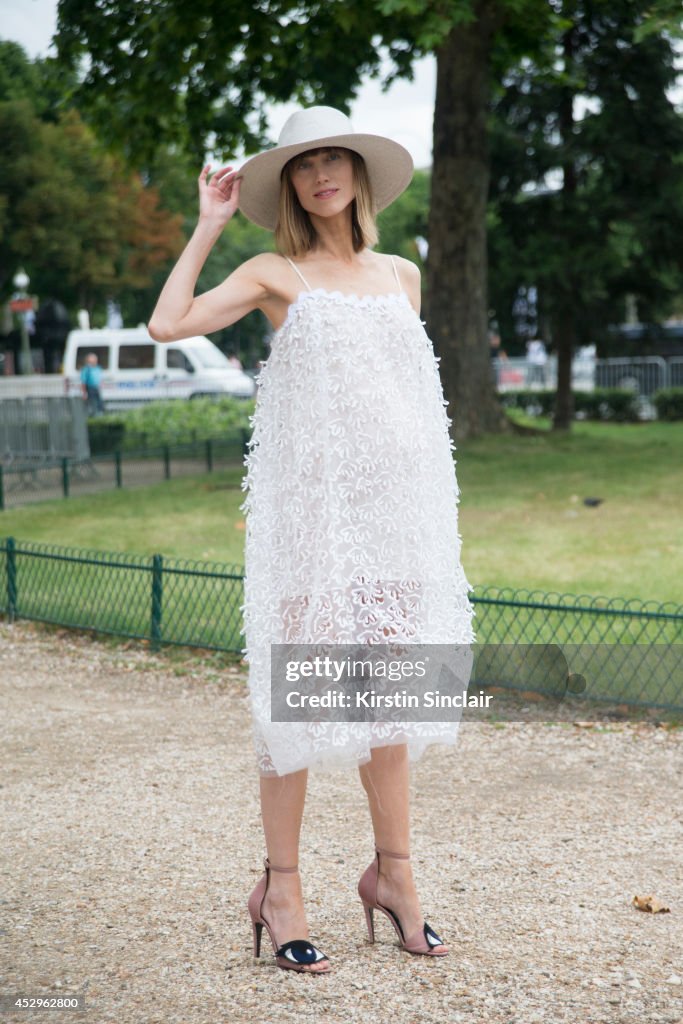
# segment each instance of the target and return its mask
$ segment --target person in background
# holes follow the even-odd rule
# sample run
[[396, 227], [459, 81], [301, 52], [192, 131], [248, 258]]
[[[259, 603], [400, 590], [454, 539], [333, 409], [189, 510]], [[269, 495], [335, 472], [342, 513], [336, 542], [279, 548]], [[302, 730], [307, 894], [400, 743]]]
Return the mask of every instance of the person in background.
[[87, 404], [87, 416], [94, 416], [104, 413], [104, 408], [100, 389], [102, 374], [102, 370], [98, 363], [98, 358], [96, 354], [91, 352], [86, 357], [85, 365], [81, 369], [80, 377], [83, 397]]
[[491, 361], [491, 367], [495, 385], [497, 386], [499, 382], [499, 374], [500, 364], [495, 363], [497, 359], [501, 362], [507, 362], [508, 358], [506, 353], [501, 346], [501, 338], [498, 330], [494, 328], [490, 328], [488, 333]]
[[227, 357], [230, 365], [238, 369], [242, 370], [243, 368], [242, 362], [240, 360], [233, 349], [227, 350]]
[[545, 343], [539, 339], [533, 339], [528, 341], [526, 346], [527, 354], [528, 376], [527, 384], [531, 384], [540, 383], [544, 388], [546, 385], [546, 375], [547, 353]]
[[506, 352], [501, 348], [501, 338], [499, 332], [493, 328], [488, 331], [491, 359], [500, 359], [504, 361], [508, 359]]

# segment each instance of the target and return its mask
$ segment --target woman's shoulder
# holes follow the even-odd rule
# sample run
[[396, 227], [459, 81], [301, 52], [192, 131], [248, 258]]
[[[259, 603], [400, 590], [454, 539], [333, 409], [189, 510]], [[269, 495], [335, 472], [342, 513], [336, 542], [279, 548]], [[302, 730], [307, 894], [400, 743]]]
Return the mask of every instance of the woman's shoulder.
[[285, 260], [283, 256], [273, 251], [264, 251], [253, 256], [246, 260], [241, 266], [256, 271], [267, 271], [276, 270], [285, 265]]
[[410, 260], [398, 255], [390, 255], [389, 258], [393, 261], [396, 272], [402, 288], [407, 294], [412, 306], [419, 315], [421, 304], [421, 273], [419, 267]]
[[257, 254], [244, 261], [239, 268], [239, 274], [259, 282], [269, 290], [276, 288], [288, 269], [284, 256], [272, 251], [266, 251]]
[[396, 263], [398, 271], [404, 273], [408, 281], [419, 283], [421, 280], [421, 272], [419, 266], [411, 260], [399, 255], [394, 255], [393, 258]]

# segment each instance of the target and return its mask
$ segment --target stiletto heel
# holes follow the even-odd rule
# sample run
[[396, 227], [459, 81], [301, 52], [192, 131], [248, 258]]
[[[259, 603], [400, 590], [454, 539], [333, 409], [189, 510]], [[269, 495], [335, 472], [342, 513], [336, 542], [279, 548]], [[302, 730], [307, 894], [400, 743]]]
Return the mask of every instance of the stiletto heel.
[[253, 933], [253, 954], [255, 958], [260, 957], [261, 938], [263, 926], [263, 923], [252, 921]]
[[[270, 871], [280, 871], [290, 873], [298, 871], [298, 866], [287, 868], [272, 865], [266, 856], [264, 860], [264, 874], [249, 897], [248, 908], [252, 922], [254, 958], [260, 957], [261, 939], [263, 927], [267, 930], [274, 950], [277, 966], [283, 969], [289, 969], [308, 974], [321, 974], [330, 972], [329, 958], [316, 948], [310, 940], [291, 940], [280, 945], [276, 942], [270, 923], [262, 916], [262, 908], [270, 879]], [[323, 962], [328, 961], [325, 967], [315, 970], [311, 969], [310, 965]]]
[[363, 874], [358, 884], [358, 892], [364, 907], [370, 942], [375, 942], [373, 913], [375, 909], [382, 911], [390, 920], [399, 938], [401, 948], [413, 954], [436, 956], [446, 956], [449, 951], [440, 938], [425, 920], [422, 929], [406, 937], [398, 915], [393, 910], [379, 903], [377, 896], [379, 873], [379, 854], [400, 859], [409, 859], [409, 855], [395, 853], [375, 846], [377, 856]]
[[370, 943], [374, 943], [375, 939], [374, 930], [374, 908], [363, 902], [363, 904], [365, 915], [369, 938]]

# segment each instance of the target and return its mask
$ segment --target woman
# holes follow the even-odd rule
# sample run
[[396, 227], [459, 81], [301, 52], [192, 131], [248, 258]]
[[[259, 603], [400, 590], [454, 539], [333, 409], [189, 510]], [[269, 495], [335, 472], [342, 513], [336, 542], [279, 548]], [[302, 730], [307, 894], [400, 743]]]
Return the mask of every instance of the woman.
[[[358, 767], [372, 817], [376, 855], [358, 885], [372, 942], [374, 909], [382, 910], [395, 928], [402, 947], [415, 955], [444, 956], [449, 951], [422, 917], [409, 855], [409, 765], [433, 742], [455, 743], [459, 722], [271, 721], [271, 654], [274, 644], [468, 644], [474, 640], [468, 582], [461, 567], [457, 515], [458, 491], [438, 364], [420, 319], [420, 272], [410, 260], [376, 253], [375, 215], [406, 188], [414, 170], [407, 150], [389, 139], [355, 132], [347, 117], [331, 107], [314, 107], [296, 112], [285, 124], [276, 147], [248, 160], [238, 172], [227, 166], [208, 179], [208, 166], [199, 176], [200, 220], [162, 292], [148, 327], [153, 338], [164, 342], [218, 330], [261, 308], [274, 328], [270, 356], [261, 373], [244, 485], [246, 518], [244, 632], [266, 848], [265, 872], [248, 901], [257, 956], [263, 927], [267, 928], [279, 967], [312, 973], [328, 972], [330, 960], [309, 941], [298, 870], [299, 840], [309, 768]], [[195, 283], [209, 251], [238, 207], [253, 222], [274, 231], [278, 253], [264, 253], [246, 261], [213, 290], [194, 298]]]

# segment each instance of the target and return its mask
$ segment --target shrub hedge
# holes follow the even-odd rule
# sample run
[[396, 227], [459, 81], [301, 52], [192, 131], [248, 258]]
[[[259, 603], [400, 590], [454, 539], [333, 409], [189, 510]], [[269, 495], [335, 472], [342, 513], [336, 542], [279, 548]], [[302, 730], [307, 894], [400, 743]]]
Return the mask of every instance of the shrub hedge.
[[657, 412], [658, 419], [672, 421], [679, 420], [683, 420], [683, 387], [663, 389], [656, 392], [653, 399]]
[[239, 429], [250, 430], [249, 417], [254, 411], [255, 399], [243, 400], [227, 396], [218, 399], [199, 398], [188, 401], [174, 399], [155, 401], [128, 411], [107, 414], [87, 419], [91, 454], [106, 454], [116, 450], [123, 451], [166, 444], [174, 444], [219, 437], [222, 433]]
[[[604, 388], [591, 391], [573, 391], [575, 415], [583, 419], [624, 422], [635, 422], [639, 420], [639, 410], [638, 397], [630, 390]], [[521, 390], [513, 392], [505, 392], [500, 396], [504, 406], [523, 409], [531, 414], [550, 417], [554, 414], [555, 390]]]

